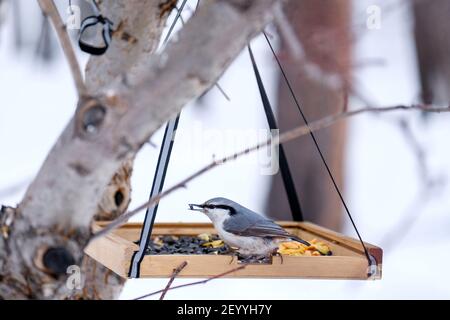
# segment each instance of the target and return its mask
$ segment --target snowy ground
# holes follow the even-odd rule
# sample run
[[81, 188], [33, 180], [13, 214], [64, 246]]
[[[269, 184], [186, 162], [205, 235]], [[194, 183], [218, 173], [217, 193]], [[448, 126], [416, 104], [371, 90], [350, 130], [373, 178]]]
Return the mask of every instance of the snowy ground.
[[[362, 234], [366, 241], [385, 246], [383, 280], [374, 282], [314, 280], [239, 280], [219, 279], [206, 285], [176, 290], [167, 294], [168, 299], [218, 299], [222, 298], [253, 299], [375, 298], [450, 298], [450, 288], [442, 278], [450, 261], [450, 243], [449, 190], [446, 180], [450, 173], [450, 155], [447, 138], [450, 131], [448, 115], [431, 116], [425, 123], [417, 113], [397, 113], [386, 115], [363, 115], [349, 121], [349, 140], [346, 156], [346, 198]], [[20, 201], [27, 184], [36, 172], [56, 138], [72, 114], [76, 103], [74, 90], [67, 67], [60, 54], [56, 63], [47, 66], [39, 63], [28, 53], [17, 53], [12, 46], [11, 25], [7, 22], [0, 34], [0, 84], [1, 90], [0, 125], [0, 203], [13, 205]], [[184, 109], [165, 186], [172, 185], [212, 159], [214, 153], [217, 157], [257, 140], [235, 141], [247, 129], [266, 129], [266, 124], [248, 57], [245, 50], [219, 82], [233, 100], [227, 102], [214, 87], [201, 104], [193, 103]], [[359, 27], [359, 39], [355, 46], [355, 61], [366, 61], [371, 58], [383, 59], [384, 66], [368, 66], [356, 70], [355, 75], [360, 91], [380, 106], [401, 103], [408, 104], [416, 101], [419, 94], [408, 7], [404, 5], [392, 10], [386, 10], [380, 30], [369, 30]], [[257, 211], [263, 211], [263, 200], [267, 195], [270, 177], [261, 175], [257, 156], [219, 167], [191, 183], [187, 189], [177, 192], [161, 201], [157, 221], [207, 221], [202, 215], [188, 212], [186, 204], [205, 200], [218, 195], [231, 198]], [[417, 160], [409, 144], [395, 123], [402, 116], [409, 120], [414, 135], [426, 152], [426, 163], [431, 176], [442, 178], [442, 185], [434, 189], [428, 201], [423, 198]], [[147, 145], [138, 155], [133, 178], [133, 208], [147, 199], [158, 150]], [[263, 41], [259, 37], [252, 44], [272, 101], [275, 93], [274, 76], [276, 68]], [[129, 299], [165, 286], [166, 279], [129, 280], [121, 297]], [[374, 3], [387, 8], [385, 4], [404, 1], [361, 1], [355, 1], [355, 25], [360, 26], [366, 19], [365, 7]], [[419, 215], [416, 221], [408, 230], [402, 222], [409, 215]], [[216, 128], [222, 132], [228, 130], [230, 135], [218, 142], [214, 138]], [[394, 229], [396, 233], [393, 241], [386, 239], [386, 235]], [[210, 135], [198, 144], [198, 132]], [[151, 139], [157, 145], [161, 138], [161, 132]], [[26, 10], [31, 14], [37, 9], [34, 3]], [[353, 236], [352, 228], [347, 224], [345, 232]], [[190, 279], [176, 279], [176, 283], [190, 282]], [[80, 58], [84, 63], [87, 57], [80, 53]], [[30, 28], [34, 26], [33, 19], [29, 19]], [[352, 106], [359, 106], [355, 100]]]

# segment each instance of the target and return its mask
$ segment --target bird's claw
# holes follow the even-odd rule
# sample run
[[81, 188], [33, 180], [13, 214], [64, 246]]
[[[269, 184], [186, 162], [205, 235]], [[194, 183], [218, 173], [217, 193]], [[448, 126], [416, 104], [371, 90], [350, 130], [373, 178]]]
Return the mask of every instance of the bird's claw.
[[274, 256], [278, 256], [280, 259], [282, 265], [284, 263], [283, 256], [283, 255], [277, 251], [275, 251], [272, 253], [272, 257]]

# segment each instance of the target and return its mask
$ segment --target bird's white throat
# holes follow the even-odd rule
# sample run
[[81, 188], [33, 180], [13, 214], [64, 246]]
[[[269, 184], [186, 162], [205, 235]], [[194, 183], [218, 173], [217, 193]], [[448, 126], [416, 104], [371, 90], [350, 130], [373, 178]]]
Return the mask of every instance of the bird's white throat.
[[205, 213], [209, 218], [212, 222], [216, 228], [222, 229], [223, 223], [228, 217], [229, 219], [229, 211], [225, 209], [222, 209], [216, 208], [214, 209], [208, 209]]

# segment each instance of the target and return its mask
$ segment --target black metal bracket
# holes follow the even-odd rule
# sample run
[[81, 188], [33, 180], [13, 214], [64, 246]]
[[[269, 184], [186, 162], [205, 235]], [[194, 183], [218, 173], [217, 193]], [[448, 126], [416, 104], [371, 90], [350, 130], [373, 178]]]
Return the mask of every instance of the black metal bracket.
[[[151, 198], [157, 195], [162, 191], [169, 162], [177, 128], [180, 116], [179, 113], [176, 118], [171, 120], [167, 123], [164, 135], [158, 160], [151, 189], [150, 198]], [[139, 278], [140, 274], [140, 265], [147, 249], [150, 239], [158, 207], [158, 204], [148, 208], [146, 212], [142, 230], [141, 231], [139, 243], [139, 250], [135, 252], [132, 258], [129, 274], [129, 278]]]
[[[286, 155], [283, 147], [280, 143], [279, 148], [279, 162], [281, 175], [287, 196], [292, 216], [294, 221], [303, 221], [303, 214], [298, 197], [296, 189], [288, 163]], [[263, 83], [249, 43], [248, 49], [254, 71], [261, 97], [261, 98], [268, 123], [271, 130], [279, 129], [278, 128], [275, 117], [263, 84]]]

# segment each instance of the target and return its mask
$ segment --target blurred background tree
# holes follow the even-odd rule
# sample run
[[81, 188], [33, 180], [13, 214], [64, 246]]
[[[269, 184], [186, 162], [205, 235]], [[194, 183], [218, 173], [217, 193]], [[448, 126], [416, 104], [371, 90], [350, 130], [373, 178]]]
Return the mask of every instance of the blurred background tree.
[[446, 0], [435, 0], [431, 1], [413, 0], [413, 11], [415, 23], [414, 35], [415, 39], [422, 92], [421, 96], [423, 103], [448, 104], [450, 100], [450, 17], [450, 1]]
[[[345, 82], [349, 82], [351, 53], [351, 1], [305, 0], [307, 1], [290, 1], [285, 8], [286, 15], [296, 34], [303, 46], [307, 60], [321, 68], [324, 73], [336, 75]], [[342, 218], [342, 206], [310, 136], [306, 136], [287, 144], [285, 148], [296, 185], [305, 219], [336, 230], [340, 229]], [[306, 64], [299, 64], [292, 56], [285, 41], [281, 41], [281, 52], [282, 62], [308, 121], [312, 121], [340, 111], [345, 107], [348, 93], [345, 88], [334, 89], [305, 72]], [[316, 137], [338, 185], [344, 188], [343, 173], [346, 132], [344, 123], [338, 123], [331, 127], [317, 132]], [[279, 76], [278, 103], [278, 115], [280, 131], [284, 131], [300, 125], [303, 121], [295, 105], [283, 78]], [[276, 175], [273, 180], [267, 204], [269, 214], [277, 220], [291, 220], [289, 207], [280, 175]]]

